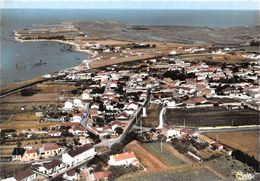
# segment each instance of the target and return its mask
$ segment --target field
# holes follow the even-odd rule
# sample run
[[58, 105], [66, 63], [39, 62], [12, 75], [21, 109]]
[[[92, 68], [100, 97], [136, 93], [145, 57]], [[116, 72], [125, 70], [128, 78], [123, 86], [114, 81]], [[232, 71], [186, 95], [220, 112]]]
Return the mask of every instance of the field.
[[219, 142], [230, 147], [234, 149], [238, 149], [246, 153], [251, 156], [253, 156], [257, 159], [260, 160], [259, 153], [260, 155], [259, 144], [259, 138], [260, 134], [258, 130], [254, 130], [256, 131], [237, 131], [221, 132], [217, 132], [205, 133], [205, 135], [211, 138], [216, 140], [217, 136]]
[[49, 93], [43, 94], [39, 93], [31, 96], [9, 96], [2, 99], [1, 100], [1, 104], [4, 103], [26, 103], [41, 102], [45, 102], [52, 103], [57, 101], [59, 96], [59, 94], [57, 93]]
[[233, 170], [234, 171], [238, 171], [240, 170], [242, 171], [251, 170], [253, 169], [245, 165], [237, 160], [236, 160], [231, 157], [226, 156], [222, 156], [222, 157], [217, 158], [213, 160], [211, 160], [205, 163], [205, 167], [209, 167], [213, 170], [221, 175], [227, 179], [225, 180], [235, 180], [232, 175]]
[[259, 125], [259, 116], [257, 111], [250, 109], [229, 110], [223, 107], [214, 107], [210, 108], [194, 108], [184, 109], [186, 108], [180, 109], [167, 109], [165, 115], [166, 123], [172, 125], [183, 126], [184, 124], [184, 120], [186, 126], [197, 127], [203, 127], [226, 126], [232, 126], [247, 125]]
[[142, 124], [145, 127], [157, 127], [159, 124], [159, 115], [161, 108], [160, 110], [160, 105], [156, 104], [150, 104], [148, 109], [147, 111], [147, 115], [148, 117], [143, 119]]
[[162, 151], [161, 153], [160, 143], [156, 142], [153, 143], [149, 143], [143, 144], [143, 146], [158, 158], [165, 163], [170, 166], [175, 166], [183, 164], [183, 162], [176, 157], [173, 153], [168, 150], [170, 149], [166, 149], [165, 144], [163, 142]]
[[150, 171], [162, 170], [167, 169], [168, 166], [158, 158], [154, 155], [151, 153], [138, 142], [136, 141], [134, 141], [132, 142], [126, 146], [126, 149], [129, 151], [133, 151], [136, 155], [139, 160], [140, 158], [141, 163]]
[[142, 144], [136, 141], [134, 141], [129, 144], [125, 147], [129, 151], [133, 151], [142, 164], [147, 168], [147, 172], [139, 172], [134, 175], [127, 175], [119, 178], [116, 180], [134, 180], [132, 181], [139, 180], [155, 180], [153, 181], [162, 180], [177, 180], [185, 180], [190, 181], [195, 179], [204, 181], [218, 178], [213, 174], [207, 170], [202, 169], [201, 165], [191, 160], [187, 157], [179, 153], [172, 147], [168, 143], [163, 143], [162, 152], [161, 151], [160, 142], [148, 143]]
[[34, 129], [36, 130], [40, 128], [47, 127], [62, 125], [66, 124], [67, 123], [55, 122], [39, 122], [39, 118], [36, 117], [34, 113], [22, 113], [11, 116], [10, 115], [10, 119], [1, 124], [0, 127], [2, 129], [16, 129], [18, 132], [24, 130], [30, 129]]
[[10, 177], [14, 176], [14, 172], [15, 173], [18, 171], [29, 167], [29, 164], [23, 164], [25, 163], [21, 164], [5, 163], [1, 163], [0, 166], [0, 178], [3, 177]]
[[124, 178], [120, 178], [116, 180], [133, 181], [141, 181], [139, 180], [146, 181], [207, 181], [212, 180], [210, 181], [215, 181], [219, 180], [217, 177], [210, 172], [202, 168], [198, 167], [193, 168], [192, 166], [185, 167], [184, 166], [182, 171], [169, 170], [151, 173], [150, 172], [148, 173], [146, 172], [142, 174], [133, 175], [130, 177]]

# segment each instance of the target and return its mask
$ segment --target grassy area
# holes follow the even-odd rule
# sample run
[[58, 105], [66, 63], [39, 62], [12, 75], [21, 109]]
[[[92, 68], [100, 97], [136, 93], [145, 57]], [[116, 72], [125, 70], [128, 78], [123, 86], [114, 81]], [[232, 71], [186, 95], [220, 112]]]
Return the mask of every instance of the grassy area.
[[182, 164], [184, 163], [180, 160], [174, 155], [165, 148], [165, 145], [162, 146], [162, 153], [161, 150], [161, 146], [159, 142], [155, 142], [153, 143], [149, 143], [143, 144], [143, 146], [153, 153], [155, 155], [162, 161], [170, 166], [176, 166]]
[[18, 122], [14, 120], [10, 120], [12, 121], [8, 121], [6, 124], [2, 124], [0, 127], [2, 129], [16, 129], [16, 131], [19, 131], [17, 132], [24, 130], [32, 129], [36, 130], [40, 128], [55, 126], [62, 125], [62, 123], [52, 122], [43, 122], [41, 123], [32, 121], [28, 121], [24, 120], [25, 121], [19, 121], [19, 124], [16, 123]]
[[133, 175], [132, 177], [122, 178], [116, 179], [118, 180], [137, 181], [141, 181], [139, 180], [146, 181], [209, 181], [209, 180], [213, 181], [217, 181], [219, 179], [210, 172], [206, 170], [201, 168], [199, 169], [194, 169], [191, 167], [186, 167], [188, 168], [182, 171], [177, 171], [173, 170], [150, 173], [145, 173], [142, 175]]
[[14, 176], [15, 173], [30, 166], [30, 164], [12, 164], [12, 162], [8, 162], [10, 163], [1, 163], [0, 166], [0, 178], [3, 177], [3, 178], [7, 177], [11, 177]]
[[248, 170], [253, 169], [236, 160], [231, 157], [226, 156], [222, 156], [222, 157], [217, 158], [213, 160], [211, 160], [205, 163], [205, 165], [209, 166], [211, 168], [215, 171], [219, 173], [224, 176], [227, 180], [233, 180], [232, 172], [235, 171], [240, 171], [238, 170], [244, 171], [245, 169]]

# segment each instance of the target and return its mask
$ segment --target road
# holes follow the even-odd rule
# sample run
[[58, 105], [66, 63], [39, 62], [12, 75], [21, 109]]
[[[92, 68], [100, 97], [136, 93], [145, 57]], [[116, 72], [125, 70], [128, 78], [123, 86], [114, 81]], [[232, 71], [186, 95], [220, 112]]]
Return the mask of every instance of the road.
[[128, 124], [121, 135], [117, 138], [113, 139], [103, 139], [102, 142], [96, 145], [94, 145], [95, 147], [100, 146], [108, 146], [110, 149], [113, 144], [122, 142], [125, 138], [128, 133], [132, 130], [136, 122], [136, 121], [141, 114], [141, 112], [144, 106], [146, 106], [150, 103], [151, 93], [151, 89], [148, 89], [147, 91], [147, 95], [146, 100], [145, 100], [143, 105], [139, 107], [137, 111], [131, 117], [129, 121], [128, 120]]
[[164, 115], [166, 111], [167, 107], [163, 107], [160, 112], [159, 119], [160, 123], [159, 121], [159, 126], [155, 129], [163, 129], [164, 125]]
[[250, 125], [246, 126], [236, 126], [232, 127], [232, 126], [219, 127], [203, 128], [198, 128], [198, 131], [196, 132], [200, 133], [213, 132], [220, 132], [235, 131], [241, 131], [256, 130], [260, 130], [260, 126], [258, 125]]

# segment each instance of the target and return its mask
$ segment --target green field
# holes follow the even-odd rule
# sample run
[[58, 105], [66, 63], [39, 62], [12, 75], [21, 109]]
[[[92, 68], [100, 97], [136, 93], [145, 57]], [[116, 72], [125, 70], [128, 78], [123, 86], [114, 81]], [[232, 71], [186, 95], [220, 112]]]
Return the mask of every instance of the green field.
[[211, 173], [208, 171], [204, 169], [192, 170], [193, 169], [182, 172], [162, 171], [163, 172], [145, 174], [141, 176], [140, 175], [136, 176], [129, 177], [126, 179], [122, 178], [116, 179], [118, 180], [137, 181], [219, 181], [219, 179]]
[[[159, 142], [156, 142], [152, 143], [146, 143], [142, 145], [152, 153], [166, 164], [168, 164], [170, 166], [177, 166], [182, 164], [184, 163], [180, 160], [170, 152], [166, 150], [166, 149], [163, 145], [162, 149], [162, 153], [161, 151], [161, 147]], [[164, 142], [163, 144], [165, 144]]]

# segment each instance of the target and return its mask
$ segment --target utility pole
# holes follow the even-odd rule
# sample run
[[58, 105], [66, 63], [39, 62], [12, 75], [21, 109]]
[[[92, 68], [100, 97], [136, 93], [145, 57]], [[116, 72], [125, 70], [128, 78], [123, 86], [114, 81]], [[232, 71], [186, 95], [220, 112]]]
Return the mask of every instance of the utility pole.
[[141, 134], [143, 137], [143, 133], [142, 122], [142, 117], [141, 120], [141, 125], [140, 123], [141, 129]]
[[162, 153], [162, 138], [160, 142], [160, 148]]

